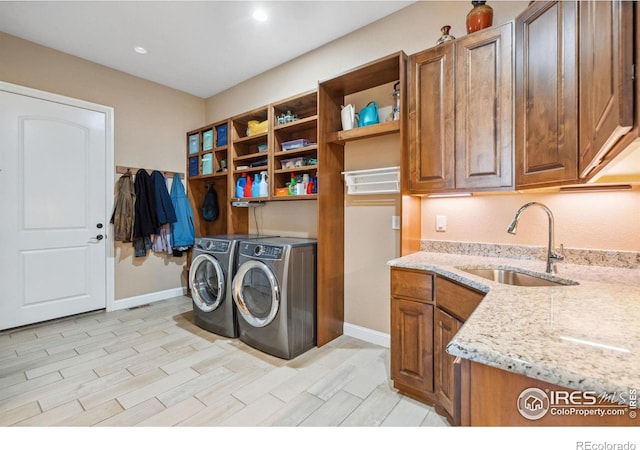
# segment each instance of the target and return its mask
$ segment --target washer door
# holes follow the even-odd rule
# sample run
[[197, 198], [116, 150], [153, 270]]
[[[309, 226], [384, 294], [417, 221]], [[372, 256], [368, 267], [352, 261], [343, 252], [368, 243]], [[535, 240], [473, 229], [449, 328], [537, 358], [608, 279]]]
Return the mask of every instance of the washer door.
[[274, 319], [278, 311], [280, 303], [280, 291], [277, 280], [270, 268], [261, 261], [251, 260], [242, 264], [239, 268], [233, 280], [233, 297], [239, 312], [245, 321], [257, 328], [264, 327], [271, 323]]
[[210, 312], [216, 309], [220, 305], [224, 298], [225, 290], [225, 282], [224, 273], [217, 259], [207, 254], [199, 254], [192, 262], [189, 274], [189, 283], [192, 293], [193, 302], [198, 308], [204, 312]]

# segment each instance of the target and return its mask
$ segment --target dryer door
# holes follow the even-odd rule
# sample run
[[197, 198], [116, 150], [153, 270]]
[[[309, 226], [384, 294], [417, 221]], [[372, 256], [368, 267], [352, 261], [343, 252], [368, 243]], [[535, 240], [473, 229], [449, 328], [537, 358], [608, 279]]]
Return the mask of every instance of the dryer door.
[[220, 264], [217, 259], [207, 254], [199, 254], [192, 262], [189, 274], [189, 283], [194, 304], [204, 312], [210, 312], [217, 308], [224, 299], [225, 289], [225, 280], [224, 273]]
[[273, 321], [278, 311], [280, 302], [280, 291], [277, 280], [270, 268], [263, 262], [254, 260], [250, 260], [242, 264], [238, 269], [233, 281], [233, 297], [239, 312], [244, 320], [256, 328], [265, 327]]

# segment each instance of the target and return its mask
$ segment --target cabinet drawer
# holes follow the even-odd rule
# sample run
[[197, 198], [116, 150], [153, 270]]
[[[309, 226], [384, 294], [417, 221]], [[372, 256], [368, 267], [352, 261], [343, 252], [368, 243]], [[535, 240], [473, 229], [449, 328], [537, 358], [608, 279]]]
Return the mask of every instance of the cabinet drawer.
[[409, 269], [403, 269], [391, 267], [391, 295], [394, 297], [407, 297], [422, 302], [433, 302], [433, 274], [424, 271]]
[[443, 278], [438, 277], [436, 283], [436, 305], [440, 308], [448, 312], [460, 320], [465, 321], [471, 314], [481, 301], [485, 294], [476, 291], [462, 286]]

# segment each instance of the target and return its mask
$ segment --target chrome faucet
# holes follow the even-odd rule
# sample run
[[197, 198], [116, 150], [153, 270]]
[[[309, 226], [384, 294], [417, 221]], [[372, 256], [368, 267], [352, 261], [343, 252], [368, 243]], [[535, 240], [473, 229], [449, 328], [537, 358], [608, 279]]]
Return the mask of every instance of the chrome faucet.
[[555, 252], [554, 245], [554, 218], [550, 209], [544, 204], [537, 202], [529, 202], [519, 208], [507, 230], [508, 233], [515, 235], [516, 233], [517, 223], [524, 210], [533, 205], [540, 206], [547, 214], [549, 223], [548, 246], [547, 251], [546, 272], [549, 273], [555, 272], [555, 261], [563, 261], [564, 256]]

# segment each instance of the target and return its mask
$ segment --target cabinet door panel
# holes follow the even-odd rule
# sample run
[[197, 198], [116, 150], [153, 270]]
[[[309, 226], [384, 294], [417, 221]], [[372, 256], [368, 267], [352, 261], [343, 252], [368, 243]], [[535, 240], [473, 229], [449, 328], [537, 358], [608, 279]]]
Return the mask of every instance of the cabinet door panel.
[[497, 28], [475, 33], [456, 42], [456, 143], [455, 147], [456, 185], [457, 189], [474, 188], [482, 189], [512, 187], [512, 152], [513, 114], [512, 97], [513, 80], [512, 57], [512, 23], [507, 23]]
[[455, 357], [446, 352], [446, 346], [450, 342], [461, 327], [463, 323], [436, 307], [435, 314], [435, 382], [437, 399], [440, 404], [452, 417], [456, 417], [455, 405], [456, 401], [455, 396], [456, 388], [455, 384], [454, 367]]
[[516, 108], [516, 187], [559, 184], [577, 180], [578, 111], [577, 106], [577, 1], [552, 1], [548, 2], [537, 2], [517, 18], [515, 23], [516, 61], [515, 103]]
[[580, 3], [580, 165], [580, 176], [584, 178], [598, 165], [617, 140], [629, 131], [633, 124], [633, 2], [619, 0], [610, 2], [594, 1], [584, 1]]
[[433, 305], [425, 304], [407, 300], [393, 299], [391, 303], [391, 376], [394, 381], [405, 384], [423, 392], [433, 392]]
[[411, 56], [409, 66], [410, 74], [409, 111], [410, 133], [408, 190], [413, 193], [421, 193], [454, 188], [454, 52], [452, 42], [429, 49]]

